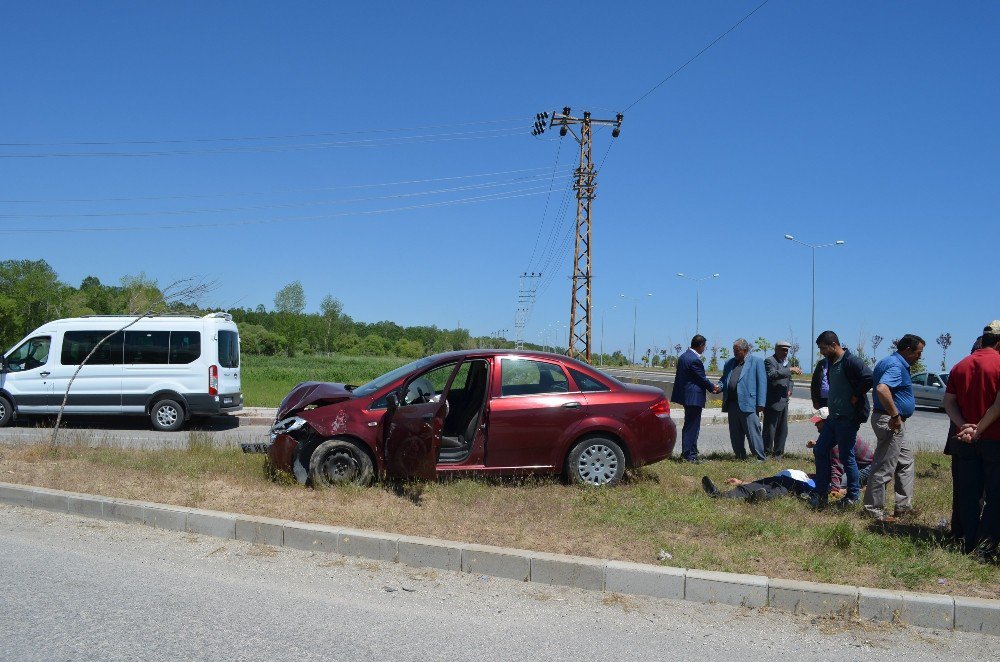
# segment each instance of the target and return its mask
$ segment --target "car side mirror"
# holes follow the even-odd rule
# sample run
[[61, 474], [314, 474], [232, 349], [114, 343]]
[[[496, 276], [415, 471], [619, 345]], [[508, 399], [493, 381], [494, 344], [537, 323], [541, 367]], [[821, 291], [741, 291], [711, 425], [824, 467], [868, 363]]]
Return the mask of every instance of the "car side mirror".
[[397, 391], [392, 391], [386, 396], [387, 406], [387, 410], [390, 414], [395, 412], [400, 406], [400, 400], [399, 395]]

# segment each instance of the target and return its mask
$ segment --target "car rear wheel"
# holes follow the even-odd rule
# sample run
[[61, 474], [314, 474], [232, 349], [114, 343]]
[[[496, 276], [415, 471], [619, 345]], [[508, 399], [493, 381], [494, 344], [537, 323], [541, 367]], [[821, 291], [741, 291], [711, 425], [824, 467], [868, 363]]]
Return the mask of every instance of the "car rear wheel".
[[599, 486], [609, 486], [618, 484], [623, 478], [626, 467], [624, 453], [618, 443], [607, 438], [595, 437], [584, 440], [577, 444], [571, 451], [568, 456], [566, 469], [568, 478], [572, 483]]
[[4, 427], [10, 423], [13, 417], [13, 407], [9, 400], [4, 397], [0, 396], [0, 427]]
[[150, 409], [150, 415], [152, 426], [156, 431], [177, 431], [183, 426], [184, 420], [184, 413], [182, 408], [176, 401], [170, 400], [160, 400]]
[[309, 481], [313, 487], [322, 488], [336, 485], [351, 484], [366, 486], [372, 482], [374, 475], [374, 467], [370, 456], [355, 443], [342, 439], [330, 439], [317, 446], [309, 459]]

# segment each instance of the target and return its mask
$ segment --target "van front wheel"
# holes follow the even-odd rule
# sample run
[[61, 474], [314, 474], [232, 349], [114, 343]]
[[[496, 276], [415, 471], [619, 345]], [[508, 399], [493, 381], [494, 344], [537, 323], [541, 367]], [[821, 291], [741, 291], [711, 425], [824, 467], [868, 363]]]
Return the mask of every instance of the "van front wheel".
[[182, 408], [176, 401], [170, 400], [160, 400], [150, 409], [150, 416], [153, 429], [159, 431], [177, 431], [183, 426], [184, 420], [184, 413]]
[[4, 427], [10, 423], [13, 417], [13, 407], [9, 400], [2, 396], [0, 396], [0, 427]]

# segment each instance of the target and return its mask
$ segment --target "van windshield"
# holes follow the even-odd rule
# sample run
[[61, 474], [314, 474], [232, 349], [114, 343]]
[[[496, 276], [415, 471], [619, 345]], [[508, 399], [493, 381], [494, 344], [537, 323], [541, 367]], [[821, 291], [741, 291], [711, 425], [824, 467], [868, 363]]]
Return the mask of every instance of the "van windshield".
[[238, 333], [234, 331], [220, 330], [218, 333], [218, 355], [220, 366], [224, 368], [235, 368], [239, 367], [239, 350]]

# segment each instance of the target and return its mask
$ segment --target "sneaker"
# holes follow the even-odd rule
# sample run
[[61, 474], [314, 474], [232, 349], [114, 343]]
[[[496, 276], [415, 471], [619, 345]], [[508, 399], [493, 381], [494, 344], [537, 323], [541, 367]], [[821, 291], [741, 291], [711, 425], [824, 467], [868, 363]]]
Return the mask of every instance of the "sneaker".
[[685, 457], [684, 462], [691, 464], [695, 464], [696, 465], [701, 463], [700, 459], [696, 457], [692, 457], [694, 458], [686, 458]]
[[767, 491], [763, 488], [756, 488], [751, 492], [747, 498], [747, 503], [759, 503], [765, 501], [767, 496]]
[[702, 481], [702, 486], [705, 492], [712, 497], [716, 497], [719, 493], [718, 489], [713, 482], [708, 476], [703, 476]]
[[828, 494], [811, 493], [809, 500], [809, 504], [812, 509], [818, 511], [823, 511], [828, 505]]

